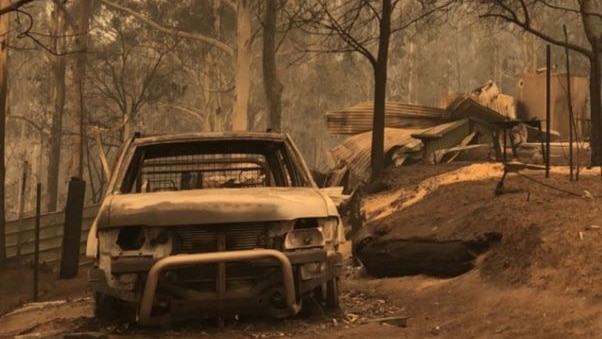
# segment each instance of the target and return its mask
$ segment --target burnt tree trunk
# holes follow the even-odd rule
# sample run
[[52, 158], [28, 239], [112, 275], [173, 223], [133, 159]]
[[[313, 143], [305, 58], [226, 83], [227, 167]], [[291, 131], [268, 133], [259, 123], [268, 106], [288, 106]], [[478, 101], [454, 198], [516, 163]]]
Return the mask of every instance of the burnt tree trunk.
[[235, 97], [234, 108], [231, 119], [232, 120], [231, 129], [235, 131], [246, 131], [248, 128], [248, 106], [251, 82], [250, 65], [251, 67], [251, 41], [252, 37], [251, 18], [251, 2], [248, 0], [239, 0], [237, 8], [237, 39], [236, 62], [235, 87]]
[[[584, 30], [588, 41], [592, 47], [591, 52], [588, 56], [590, 60], [590, 77], [591, 125], [590, 135], [591, 157], [591, 166], [602, 165], [602, 94], [601, 71], [602, 51], [599, 50], [602, 48], [602, 17], [596, 14], [602, 10], [602, 6], [599, 1], [593, 0], [584, 0], [580, 2], [581, 16]], [[585, 14], [587, 13], [595, 13], [593, 14]]]
[[591, 165], [602, 165], [602, 160], [601, 156], [602, 148], [601, 142], [602, 130], [602, 123], [601, 119], [602, 115], [602, 101], [601, 64], [601, 57], [600, 53], [596, 52], [599, 47], [597, 42], [592, 44], [593, 50], [592, 56], [590, 60], [591, 65], [590, 70], [590, 90], [591, 112], [591, 138], [590, 142], [591, 146]]
[[[5, 233], [6, 229], [5, 206], [5, 131], [7, 100], [7, 74], [8, 52], [8, 33], [2, 35], [0, 42], [0, 272], [6, 267], [6, 246]], [[10, 13], [0, 15], [0, 31], [4, 32], [9, 32], [9, 25]], [[0, 7], [3, 8], [11, 4], [11, 0], [0, 0]]]
[[[62, 124], [65, 101], [65, 59], [62, 55], [51, 56], [52, 71], [54, 80], [52, 100], [54, 104], [50, 140], [49, 144], [47, 182], [47, 199], [46, 203], [47, 211], [52, 212], [57, 210], [58, 186], [60, 170], [61, 146]], [[61, 37], [64, 32], [64, 23], [59, 8], [55, 7], [51, 15], [51, 34], [55, 37], [54, 46], [56, 52], [61, 53], [63, 42]]]
[[264, 84], [264, 88], [269, 111], [269, 121], [268, 126], [272, 131], [281, 132], [281, 112], [282, 108], [281, 103], [281, 99], [283, 87], [277, 76], [276, 55], [276, 26], [278, 5], [277, 0], [267, 0], [265, 3], [265, 11], [263, 33], [263, 47], [262, 60]]
[[392, 5], [390, 0], [382, 0], [382, 11], [379, 30], [379, 41], [377, 58], [375, 64], [373, 64], [375, 85], [374, 90], [374, 104], [372, 136], [371, 161], [371, 166], [372, 170], [371, 179], [373, 181], [381, 177], [384, 169], [384, 148], [385, 116], [386, 91], [387, 81], [387, 66], [389, 45]]
[[75, 72], [75, 86], [76, 92], [75, 94], [77, 106], [73, 112], [72, 121], [74, 129], [74, 134], [72, 139], [73, 150], [70, 167], [70, 176], [73, 177], [83, 178], [83, 162], [84, 144], [83, 139], [85, 135], [85, 116], [86, 109], [84, 99], [85, 80], [86, 74], [87, 59], [88, 37], [92, 1], [80, 1], [75, 4], [75, 12], [77, 15], [75, 44], [76, 48], [79, 52], [76, 57]]
[[408, 61], [409, 61], [407, 76], [407, 99], [406, 99], [408, 103], [414, 103], [414, 94], [413, 96], [414, 90], [413, 81], [415, 70], [414, 71], [415, 65], [415, 44], [412, 40], [409, 43]]

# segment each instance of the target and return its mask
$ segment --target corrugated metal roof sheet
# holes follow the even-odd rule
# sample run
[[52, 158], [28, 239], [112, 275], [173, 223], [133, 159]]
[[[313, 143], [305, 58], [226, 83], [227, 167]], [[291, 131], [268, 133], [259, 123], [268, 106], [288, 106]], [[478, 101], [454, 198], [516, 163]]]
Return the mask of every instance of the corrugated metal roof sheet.
[[469, 123], [469, 119], [464, 118], [460, 120], [438, 125], [423, 131], [424, 132], [414, 134], [413, 137], [420, 139], [430, 139], [441, 138], [445, 134], [462, 126]]
[[489, 108], [511, 119], [516, 119], [516, 102], [513, 96], [506, 95], [501, 93], [499, 88], [496, 83], [490, 80], [484, 84], [475, 89], [469, 94], [475, 101], [481, 105]]
[[[330, 150], [331, 155], [336, 162], [344, 162], [354, 177], [367, 183], [370, 179], [371, 173], [371, 150], [372, 132], [366, 132], [348, 138], [343, 142]], [[416, 140], [411, 135], [417, 133], [421, 133], [425, 129], [407, 129], [385, 128], [385, 133], [384, 144], [385, 154], [390, 151], [393, 147], [404, 145]]]
[[514, 120], [497, 112], [492, 109], [480, 104], [469, 95], [460, 96], [450, 104], [446, 110], [445, 119], [454, 120], [465, 118], [470, 118], [477, 121], [485, 123], [501, 122], [508, 120]]
[[[385, 126], [391, 128], [425, 128], [434, 126], [440, 123], [441, 119], [444, 114], [444, 110], [437, 108], [403, 103], [399, 102], [387, 102], [385, 109]], [[327, 122], [328, 132], [332, 134], [356, 134], [366, 132], [372, 130], [373, 102], [363, 102], [349, 108], [336, 112], [327, 113]]]

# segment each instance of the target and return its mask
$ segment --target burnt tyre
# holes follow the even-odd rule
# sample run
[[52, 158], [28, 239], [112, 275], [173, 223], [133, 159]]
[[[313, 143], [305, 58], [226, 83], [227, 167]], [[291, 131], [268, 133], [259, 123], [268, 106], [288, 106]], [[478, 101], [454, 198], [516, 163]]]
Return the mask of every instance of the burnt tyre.
[[95, 301], [94, 310], [94, 314], [97, 319], [105, 321], [115, 320], [119, 318], [118, 309], [119, 300], [117, 298], [98, 292], [94, 293], [94, 303]]
[[327, 282], [322, 285], [315, 288], [313, 296], [316, 301], [324, 306], [330, 310], [340, 310], [339, 288], [338, 283], [339, 283], [337, 278], [333, 278]]
[[123, 321], [136, 321], [136, 310], [134, 306], [115, 297], [102, 293], [98, 292], [94, 294], [94, 314], [96, 318], [102, 321], [114, 321], [118, 320]]
[[327, 282], [325, 292], [325, 304], [327, 308], [333, 310], [337, 310], [340, 308], [339, 289], [338, 283], [338, 278], [334, 278]]

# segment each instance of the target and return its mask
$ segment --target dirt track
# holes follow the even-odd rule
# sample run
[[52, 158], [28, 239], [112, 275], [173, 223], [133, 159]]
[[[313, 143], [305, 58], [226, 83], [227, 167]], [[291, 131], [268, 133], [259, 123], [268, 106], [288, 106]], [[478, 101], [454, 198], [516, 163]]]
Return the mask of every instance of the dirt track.
[[433, 336], [475, 338], [508, 338], [519, 337], [540, 338], [597, 337], [602, 329], [602, 309], [599, 302], [590, 298], [559, 294], [527, 287], [515, 288], [501, 288], [485, 283], [477, 271], [452, 279], [437, 279], [420, 276], [414, 277], [380, 279], [364, 278], [356, 279], [346, 284], [346, 293], [364, 293], [367, 297], [361, 297], [362, 305], [371, 304], [373, 308], [409, 316], [407, 328], [375, 323], [363, 324], [363, 320], [355, 320], [356, 312], [362, 309], [348, 295], [344, 298], [346, 314], [321, 316], [316, 314], [282, 322], [261, 320], [257, 321], [243, 320], [220, 329], [209, 323], [187, 325], [174, 330], [144, 330], [126, 327], [121, 324], [100, 325], [91, 318], [91, 300], [81, 300], [55, 306], [49, 306], [41, 311], [25, 312], [19, 315], [7, 316], [0, 319], [0, 331], [6, 339], [20, 333], [44, 333], [48, 335], [76, 331], [101, 331], [109, 334], [111, 338], [193, 338], [200, 337], [223, 338], [268, 338], [287, 337], [312, 338], [421, 338]]
[[[219, 328], [210, 323], [189, 324], [175, 329], [154, 331], [127, 327], [122, 324], [98, 324], [91, 316], [91, 300], [83, 299], [0, 318], [0, 336], [12, 337], [16, 334], [43, 332], [48, 334], [75, 331], [102, 331], [116, 338], [175, 337], [252, 338], [288, 337], [311, 338], [399, 338], [449, 337], [476, 338], [507, 338], [522, 337], [535, 338], [598, 337], [602, 330], [602, 265], [598, 259], [602, 244], [602, 230], [592, 226], [602, 226], [601, 200], [568, 195], [535, 184], [523, 178], [510, 177], [506, 185], [522, 191], [495, 197], [493, 193], [499, 168], [492, 165], [478, 165], [487, 172], [478, 177], [451, 172], [435, 180], [434, 176], [457, 169], [458, 165], [447, 167], [434, 167], [422, 170], [408, 167], [389, 174], [388, 183], [393, 191], [379, 193], [367, 200], [367, 208], [380, 214], [381, 219], [369, 227], [378, 227], [385, 237], [402, 237], [412, 233], [430, 237], [435, 223], [439, 232], [435, 236], [464, 237], [484, 228], [492, 228], [504, 234], [502, 241], [476, 260], [474, 270], [449, 280], [422, 276], [377, 279], [365, 276], [361, 271], [348, 267], [343, 284], [343, 311], [339, 314], [325, 314], [315, 307], [309, 312], [287, 321], [244, 319]], [[578, 192], [587, 189], [592, 196], [602, 192], [598, 171], [582, 176], [580, 183], [570, 184], [565, 174], [556, 169], [548, 183]], [[368, 321], [372, 319], [399, 315], [408, 316], [407, 328]], [[398, 225], [407, 225], [410, 220], [419, 227], [409, 230]], [[423, 192], [420, 198], [410, 203], [416, 192]], [[479, 166], [460, 170], [469, 174]], [[541, 174], [528, 173], [535, 177]]]

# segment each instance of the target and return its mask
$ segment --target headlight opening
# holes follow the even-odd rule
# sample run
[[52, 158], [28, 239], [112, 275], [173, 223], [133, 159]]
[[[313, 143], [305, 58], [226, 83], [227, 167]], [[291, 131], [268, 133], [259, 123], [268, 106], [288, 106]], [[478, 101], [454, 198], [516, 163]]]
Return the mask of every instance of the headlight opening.
[[324, 247], [328, 243], [336, 239], [337, 229], [339, 222], [338, 217], [331, 217], [327, 218], [310, 218], [298, 219], [295, 223], [293, 229], [287, 233], [284, 242], [284, 249], [298, 249]]
[[318, 228], [305, 228], [303, 229], [296, 229], [288, 232], [285, 238], [284, 245], [284, 249], [299, 249], [308, 248], [323, 247], [325, 243], [324, 237], [321, 230]]

